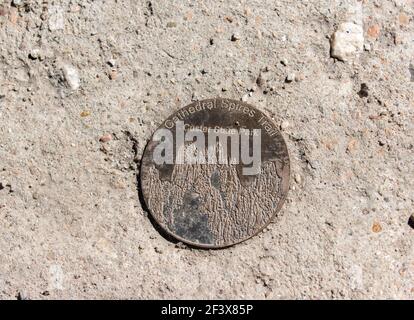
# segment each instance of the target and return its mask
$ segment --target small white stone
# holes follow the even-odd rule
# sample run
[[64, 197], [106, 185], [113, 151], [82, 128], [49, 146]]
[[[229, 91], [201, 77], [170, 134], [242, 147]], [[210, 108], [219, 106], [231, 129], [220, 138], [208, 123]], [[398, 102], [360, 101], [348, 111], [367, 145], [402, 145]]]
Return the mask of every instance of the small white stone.
[[347, 22], [341, 24], [333, 35], [331, 41], [331, 56], [345, 62], [349, 60], [353, 57], [358, 53], [362, 51], [364, 43], [363, 28], [359, 25], [352, 22]]
[[295, 73], [289, 73], [286, 77], [286, 82], [287, 82], [289, 83], [294, 81], [296, 77]]
[[282, 131], [283, 130], [287, 129], [290, 125], [290, 123], [286, 120], [282, 122], [280, 128], [281, 126]]
[[30, 55], [29, 53], [31, 59], [39, 59], [41, 55], [40, 49], [33, 49], [30, 53]]
[[48, 11], [49, 19], [48, 21], [49, 25], [49, 30], [52, 31], [60, 30], [64, 29], [64, 11], [62, 7], [60, 6], [51, 6]]
[[109, 59], [108, 61], [108, 65], [112, 67], [115, 67], [116, 65], [116, 60], [114, 59]]
[[283, 64], [281, 65], [287, 66], [288, 64], [288, 60], [285, 58], [283, 58], [280, 62]]
[[52, 289], [62, 290], [64, 289], [63, 285], [64, 281], [64, 274], [63, 270], [61, 266], [56, 264], [54, 264], [49, 267], [49, 276], [50, 274], [49, 283], [49, 287]]
[[12, 4], [16, 7], [21, 6], [23, 4], [23, 0], [13, 0]]
[[231, 38], [231, 41], [237, 41], [241, 39], [241, 38], [240, 34], [236, 33], [234, 33]]
[[367, 51], [371, 51], [371, 45], [367, 43], [368, 44], [364, 44], [364, 50]]
[[248, 100], [249, 96], [249, 94], [245, 94], [244, 96], [243, 94], [242, 101], [245, 102]]
[[295, 181], [299, 184], [302, 182], [302, 178], [299, 174], [295, 174], [294, 179], [295, 177]]
[[74, 66], [68, 64], [64, 64], [62, 68], [65, 79], [70, 89], [75, 90], [79, 89], [80, 85], [80, 81], [79, 74], [77, 70]]

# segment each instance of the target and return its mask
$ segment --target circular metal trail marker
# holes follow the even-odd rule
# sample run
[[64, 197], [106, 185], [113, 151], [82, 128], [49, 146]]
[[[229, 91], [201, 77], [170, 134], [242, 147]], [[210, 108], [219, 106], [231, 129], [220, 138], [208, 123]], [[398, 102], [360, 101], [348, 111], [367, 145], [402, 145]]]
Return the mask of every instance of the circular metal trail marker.
[[255, 235], [268, 225], [281, 208], [286, 197], [289, 186], [290, 165], [287, 147], [281, 134], [270, 118], [257, 109], [245, 103], [233, 100], [217, 98], [195, 102], [178, 111], [165, 120], [153, 135], [144, 152], [141, 168], [141, 189], [147, 207], [158, 224], [168, 233], [181, 241], [195, 246], [207, 248], [217, 248], [229, 246], [245, 240]]

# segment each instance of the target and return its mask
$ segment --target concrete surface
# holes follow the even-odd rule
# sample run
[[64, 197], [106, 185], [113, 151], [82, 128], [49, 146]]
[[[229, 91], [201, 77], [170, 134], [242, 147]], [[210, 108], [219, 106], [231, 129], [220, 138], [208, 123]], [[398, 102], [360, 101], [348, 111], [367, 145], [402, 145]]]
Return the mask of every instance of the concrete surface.
[[[414, 298], [414, 230], [406, 223], [414, 210], [413, 109], [414, 87], [414, 2], [410, 0], [376, 1], [337, 0], [279, 1], [200, 1], [66, 0], [62, 1], [0, 0], [0, 297], [5, 299], [190, 298], [256, 298], [260, 299], [301, 298], [341, 299], [372, 298]], [[218, 96], [245, 100], [271, 116], [282, 129], [290, 152], [293, 177], [288, 198], [279, 218], [261, 235], [228, 249], [213, 251], [192, 249], [163, 237], [152, 224], [140, 202], [137, 189], [138, 165], [145, 145], [151, 134], [168, 115], [194, 100]], [[352, 57], [344, 62], [331, 57], [331, 37], [342, 23], [354, 23], [363, 26], [364, 48], [343, 46]]]

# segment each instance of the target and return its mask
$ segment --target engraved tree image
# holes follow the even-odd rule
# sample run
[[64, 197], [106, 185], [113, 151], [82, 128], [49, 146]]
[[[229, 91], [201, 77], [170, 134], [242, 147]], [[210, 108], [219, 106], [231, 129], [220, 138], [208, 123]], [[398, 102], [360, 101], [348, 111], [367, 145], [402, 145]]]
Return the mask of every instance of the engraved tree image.
[[148, 190], [148, 204], [157, 220], [177, 235], [195, 242], [199, 242], [217, 245], [222, 245], [244, 239], [267, 224], [272, 217], [280, 200], [280, 185], [281, 179], [277, 174], [277, 161], [268, 161], [262, 165], [261, 172], [257, 175], [247, 184], [242, 184], [235, 165], [202, 164], [188, 165], [175, 165], [170, 179], [160, 179], [158, 169], [154, 166], [150, 166], [144, 177]]

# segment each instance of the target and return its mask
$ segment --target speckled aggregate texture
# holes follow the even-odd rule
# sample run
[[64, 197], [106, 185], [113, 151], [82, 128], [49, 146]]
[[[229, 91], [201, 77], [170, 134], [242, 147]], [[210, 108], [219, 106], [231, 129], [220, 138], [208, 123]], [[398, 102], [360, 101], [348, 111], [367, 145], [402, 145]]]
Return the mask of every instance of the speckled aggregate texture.
[[[414, 129], [414, 0], [370, 1], [309, 0], [305, 1], [211, 1], [154, 0], [48, 1], [23, 0], [19, 6], [10, 0], [0, 0], [0, 297], [5, 299], [232, 298], [283, 299], [414, 298], [414, 231], [407, 223], [414, 211]], [[163, 236], [151, 222], [139, 198], [137, 179], [143, 149], [152, 133], [167, 116], [193, 101], [217, 96], [245, 101], [269, 115], [282, 130], [291, 158], [292, 183], [287, 200], [278, 217], [263, 233], [241, 244], [222, 250], [201, 250], [187, 247]], [[344, 63], [331, 57], [331, 38], [340, 24], [355, 20], [363, 26], [364, 48]]]

